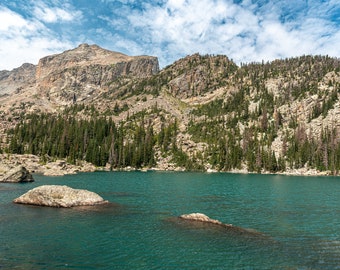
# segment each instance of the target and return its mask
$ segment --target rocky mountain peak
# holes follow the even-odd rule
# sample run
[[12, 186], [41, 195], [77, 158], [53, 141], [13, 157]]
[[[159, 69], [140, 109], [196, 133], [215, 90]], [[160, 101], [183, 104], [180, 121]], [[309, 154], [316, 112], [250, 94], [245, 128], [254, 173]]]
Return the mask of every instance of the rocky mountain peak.
[[37, 88], [41, 96], [45, 96], [48, 100], [60, 105], [64, 105], [73, 103], [75, 99], [83, 101], [87, 101], [91, 100], [102, 92], [107, 90], [107, 86], [118, 78], [123, 77], [131, 79], [148, 77], [153, 75], [159, 71], [158, 58], [150, 56], [130, 56], [120, 53], [104, 49], [96, 45], [81, 44], [77, 48], [58, 54], [48, 56], [41, 59], [38, 64], [36, 74]]
[[[22, 66], [11, 71], [0, 71], [0, 108], [6, 113], [9, 109], [14, 114], [20, 113], [24, 107], [26, 111], [55, 111], [64, 106], [73, 104], [74, 102], [91, 103], [100, 95], [108, 91], [111, 84], [118, 79], [122, 79], [126, 82], [141, 78], [147, 78], [159, 72], [159, 65], [157, 57], [147, 56], [130, 56], [120, 53], [104, 49], [96, 45], [82, 44], [75, 48], [58, 54], [50, 55], [40, 59], [38, 65], [24, 64]], [[8, 124], [0, 122], [0, 132]]]
[[65, 51], [65, 52], [58, 54], [47, 56], [41, 59], [38, 64], [37, 71], [37, 80], [45, 77], [52, 72], [54, 73], [59, 70], [63, 70], [75, 67], [83, 67], [96, 65], [105, 66], [110, 65], [114, 65], [118, 63], [129, 62], [141, 59], [147, 59], [158, 60], [154, 57], [144, 56], [137, 56], [135, 57], [112, 51], [107, 50], [100, 47], [96, 45], [89, 45], [85, 43], [78, 46], [77, 48]]

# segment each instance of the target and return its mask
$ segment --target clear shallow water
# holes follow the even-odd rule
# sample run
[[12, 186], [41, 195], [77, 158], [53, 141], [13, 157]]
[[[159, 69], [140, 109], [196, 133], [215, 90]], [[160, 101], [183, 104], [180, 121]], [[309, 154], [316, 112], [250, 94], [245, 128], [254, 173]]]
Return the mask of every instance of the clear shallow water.
[[[0, 184], [0, 269], [340, 269], [340, 177], [295, 177], [267, 175], [209, 174], [200, 173], [120, 172], [98, 172], [61, 177], [51, 177], [35, 176], [36, 182], [29, 184]], [[59, 209], [12, 204], [12, 200], [32, 188], [44, 184], [65, 184], [74, 188], [83, 188], [96, 192], [114, 204], [104, 207]], [[193, 212], [200, 212], [223, 222], [246, 228], [251, 228], [264, 233], [265, 237], [252, 237], [210, 227], [195, 227], [172, 221], [171, 217]]]

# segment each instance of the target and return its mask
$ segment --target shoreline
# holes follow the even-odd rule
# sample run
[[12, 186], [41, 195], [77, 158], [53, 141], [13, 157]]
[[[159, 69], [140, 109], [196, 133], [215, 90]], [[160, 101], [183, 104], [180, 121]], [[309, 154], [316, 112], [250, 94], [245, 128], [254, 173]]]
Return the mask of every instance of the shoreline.
[[[144, 168], [138, 169], [128, 166], [124, 168], [110, 170], [110, 166], [102, 167], [98, 167], [86, 161], [79, 161], [76, 165], [68, 163], [65, 159], [54, 159], [50, 158], [46, 162], [42, 162], [40, 157], [32, 154], [25, 154], [21, 155], [17, 154], [0, 154], [0, 177], [4, 175], [7, 171], [16, 166], [21, 165], [27, 168], [31, 173], [44, 175], [45, 176], [61, 176], [85, 172], [106, 171], [137, 171], [146, 172], [150, 171], [165, 172], [189, 172], [183, 168], [172, 166], [164, 166], [164, 164], [159, 164], [159, 166], [148, 168]], [[201, 172], [210, 173], [224, 173], [247, 174], [262, 174], [266, 175], [270, 174], [275, 175], [298, 176], [340, 176], [338, 175], [334, 175], [329, 171], [317, 171], [319, 170], [304, 167], [304, 168], [286, 170], [285, 172], [279, 172], [275, 173], [264, 171], [260, 173], [254, 172], [250, 172], [245, 169], [234, 169], [230, 171], [220, 171], [212, 169], [208, 169]]]
[[75, 165], [67, 162], [66, 159], [50, 159], [45, 162], [42, 162], [40, 157], [35, 155], [29, 154], [25, 154], [21, 155], [17, 154], [0, 154], [0, 176], [6, 173], [10, 169], [16, 166], [21, 165], [25, 167], [29, 172], [36, 174], [41, 174], [45, 176], [60, 176], [74, 174], [81, 172], [93, 172], [97, 170], [96, 166], [92, 164], [85, 161], [82, 161]]

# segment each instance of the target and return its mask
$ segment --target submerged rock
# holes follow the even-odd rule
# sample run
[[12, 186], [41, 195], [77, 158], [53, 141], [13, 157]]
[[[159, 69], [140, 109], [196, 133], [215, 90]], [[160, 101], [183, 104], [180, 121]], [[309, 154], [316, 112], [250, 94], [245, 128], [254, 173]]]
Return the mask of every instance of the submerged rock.
[[223, 223], [217, 220], [212, 219], [210, 218], [204, 214], [200, 213], [193, 213], [189, 214], [185, 214], [180, 216], [181, 219], [189, 220], [193, 221], [197, 221], [210, 223], [214, 224], [223, 225]]
[[74, 189], [67, 186], [51, 185], [45, 185], [33, 189], [24, 194], [13, 201], [15, 203], [24, 204], [28, 204], [41, 206], [58, 207], [63, 207], [67, 208], [77, 206], [86, 206], [102, 204], [108, 203], [108, 201], [105, 201], [102, 197], [95, 193], [87, 190], [78, 189]]
[[205, 215], [206, 214], [198, 213], [193, 213], [189, 214], [184, 214], [178, 217], [179, 220], [190, 222], [196, 225], [198, 225], [198, 223], [202, 225], [203, 224], [209, 226], [209, 225], [214, 226], [218, 226], [219, 228], [223, 228], [231, 232], [241, 234], [246, 234], [250, 236], [265, 236], [262, 233], [252, 229], [240, 228], [242, 227], [235, 226], [231, 224], [227, 224], [223, 223], [218, 220], [212, 219]]
[[29, 171], [24, 167], [21, 165], [18, 166], [11, 169], [1, 178], [0, 177], [0, 182], [17, 183], [28, 182], [32, 182], [34, 181], [33, 177]]

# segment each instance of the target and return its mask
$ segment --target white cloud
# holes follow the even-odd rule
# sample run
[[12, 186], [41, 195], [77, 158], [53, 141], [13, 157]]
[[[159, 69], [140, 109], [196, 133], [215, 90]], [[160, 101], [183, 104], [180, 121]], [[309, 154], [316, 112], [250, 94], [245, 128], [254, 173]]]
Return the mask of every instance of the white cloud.
[[38, 18], [44, 22], [49, 23], [53, 23], [65, 21], [70, 21], [81, 18], [83, 14], [79, 11], [71, 10], [67, 10], [67, 7], [52, 7], [48, 6], [43, 3], [38, 2], [35, 7], [34, 10], [34, 15]]
[[314, 0], [293, 2], [289, 1], [271, 0], [258, 1], [244, 0], [238, 5], [231, 0], [150, 0], [146, 1], [126, 0], [101, 0], [90, 4], [75, 0], [31, 0], [24, 3], [7, 5], [7, 8], [0, 6], [0, 69], [10, 69], [18, 66], [25, 62], [37, 63], [40, 57], [75, 47], [81, 42], [96, 43], [100, 46], [132, 55], [147, 54], [159, 57], [161, 67], [170, 64], [181, 57], [198, 52], [202, 54], [224, 54], [238, 63], [274, 59], [309, 54], [324, 54], [340, 57], [339, 0], [320, 1]]
[[72, 44], [68, 44], [64, 42], [54, 39], [50, 37], [38, 37], [30, 39], [26, 39], [22, 37], [18, 37], [11, 40], [2, 40], [1, 43], [0, 57], [3, 59], [5, 58], [7, 62], [0, 62], [0, 70], [5, 69], [12, 69], [21, 65], [26, 62], [37, 64], [38, 60], [42, 57], [64, 50], [73, 46]]
[[159, 56], [161, 65], [170, 63], [178, 58], [195, 52], [215, 54], [226, 54], [237, 62], [245, 62], [267, 60], [309, 54], [323, 54], [327, 53], [333, 56], [340, 56], [340, 47], [333, 42], [339, 42], [339, 27], [334, 27], [327, 17], [327, 11], [334, 10], [334, 1], [322, 4], [314, 2], [307, 4], [292, 5], [285, 1], [270, 1], [263, 6], [256, 6], [245, 1], [240, 5], [235, 4], [231, 1], [213, 0], [168, 0], [162, 5], [145, 4], [143, 11], [134, 11], [128, 18], [131, 25], [130, 31], [137, 29], [132, 38], [136, 39], [140, 36], [140, 45], [147, 53]]
[[76, 45], [67, 40], [60, 39], [49, 29], [39, 21], [33, 18], [29, 19], [25, 18], [19, 14], [7, 8], [0, 8], [0, 59], [4, 59], [0, 63], [0, 70], [6, 69], [9, 70], [20, 66], [25, 62], [36, 64], [41, 57], [73, 47]]
[[26, 21], [19, 15], [6, 8], [1, 8], [0, 11], [0, 31], [7, 31], [11, 29], [12, 28], [23, 27], [26, 25]]
[[[199, 1], [188, 0], [186, 1], [178, 1], [172, 0], [167, 2], [164, 6], [148, 6], [148, 10], [141, 12], [135, 12], [128, 17], [133, 27], [137, 27], [139, 32], [143, 32], [142, 36], [146, 45], [141, 44], [149, 53], [159, 55], [161, 63], [177, 60], [178, 57], [197, 52], [204, 53], [220, 53], [227, 54], [232, 51], [237, 54], [238, 50], [242, 51], [254, 42], [256, 32], [259, 28], [259, 19], [248, 10], [241, 7], [230, 2], [205, 0]], [[233, 48], [236, 44], [237, 48]]]

